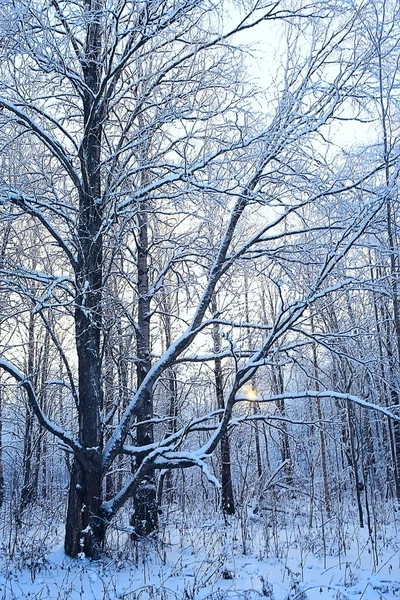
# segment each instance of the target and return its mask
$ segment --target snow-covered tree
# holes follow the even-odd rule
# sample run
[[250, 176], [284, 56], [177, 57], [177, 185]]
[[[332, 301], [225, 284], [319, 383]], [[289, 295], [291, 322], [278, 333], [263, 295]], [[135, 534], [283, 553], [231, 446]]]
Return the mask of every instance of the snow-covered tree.
[[[359, 11], [341, 3], [330, 6], [284, 2], [215, 3], [210, 0], [157, 0], [128, 2], [120, 0], [14, 0], [5, 4], [2, 27], [0, 102], [2, 133], [1, 216], [8, 231], [0, 266], [2, 292], [9, 292], [10, 304], [6, 309], [9, 333], [22, 314], [32, 314], [60, 359], [46, 369], [53, 378], [42, 383], [68, 389], [72, 424], [63, 427], [40, 400], [36, 374], [24, 362], [17, 333], [2, 335], [0, 365], [25, 391], [30, 409], [41, 425], [73, 455], [67, 515], [65, 548], [68, 555], [96, 556], [103, 543], [106, 528], [128, 499], [134, 498], [133, 528], [136, 535], [148, 534], [157, 524], [155, 473], [169, 469], [198, 466], [213, 480], [206, 463], [235, 421], [234, 406], [248, 398], [243, 389], [263, 366], [275, 368], [307, 341], [304, 331], [294, 329], [315, 303], [353, 284], [350, 276], [334, 271], [386, 202], [367, 177], [380, 165], [345, 158], [329, 142], [342, 118], [357, 117], [352, 104], [365, 74], [373, 47], [357, 52]], [[210, 403], [200, 403], [176, 419], [175, 409], [154, 413], [162, 382], [176, 371], [183, 380], [217, 359], [227, 364], [224, 408], [210, 413]], [[288, 42], [263, 94], [245, 82], [245, 53], [239, 48], [240, 34], [259, 25]], [[243, 268], [250, 277], [272, 282], [279, 303], [267, 324], [258, 318], [244, 323], [240, 292]], [[105, 486], [120, 456], [132, 457], [132, 474]], [[33, 249], [23, 244], [32, 228], [41, 241]], [[311, 276], [296, 283], [301, 264], [312, 265]], [[223, 290], [226, 300], [217, 305], [212, 300]], [[341, 206], [345, 197], [348, 209], [344, 219]], [[207, 435], [199, 445], [198, 431]], [[62, 363], [63, 378], [57, 377]]]

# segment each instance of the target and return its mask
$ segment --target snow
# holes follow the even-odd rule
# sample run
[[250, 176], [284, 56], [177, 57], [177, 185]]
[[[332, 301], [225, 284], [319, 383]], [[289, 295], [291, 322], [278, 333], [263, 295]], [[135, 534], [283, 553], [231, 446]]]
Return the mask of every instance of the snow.
[[400, 544], [395, 526], [377, 534], [375, 541], [379, 564], [375, 564], [373, 545], [366, 531], [350, 523], [342, 523], [345, 540], [335, 534], [335, 526], [325, 522], [323, 533], [319, 527], [310, 529], [296, 519], [277, 531], [248, 505], [246, 514], [232, 519], [226, 525], [219, 516], [212, 522], [188, 526], [182, 523], [165, 528], [159, 539], [139, 545], [136, 559], [124, 557], [122, 553], [94, 562], [82, 556], [74, 561], [66, 557], [60, 545], [41, 557], [40, 548], [33, 549], [29, 567], [4, 560], [0, 574], [0, 597], [4, 600], [25, 600], [32, 598], [43, 600], [112, 600], [119, 598], [126, 600], [248, 600], [263, 598], [274, 600], [397, 600], [400, 596]]

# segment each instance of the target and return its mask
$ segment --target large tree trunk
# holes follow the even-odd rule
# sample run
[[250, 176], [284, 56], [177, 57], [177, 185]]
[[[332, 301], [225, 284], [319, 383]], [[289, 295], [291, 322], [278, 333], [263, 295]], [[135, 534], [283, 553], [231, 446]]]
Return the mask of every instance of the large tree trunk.
[[102, 496], [102, 483], [101, 460], [102, 444], [101, 415], [103, 400], [101, 373], [100, 335], [101, 311], [101, 258], [102, 254], [101, 241], [93, 242], [94, 234], [93, 229], [98, 230], [100, 225], [96, 208], [85, 199], [88, 207], [82, 213], [81, 234], [82, 246], [81, 267], [77, 277], [77, 286], [80, 291], [77, 301], [75, 317], [79, 380], [79, 441], [85, 450], [86, 460], [84, 465], [75, 457], [71, 477], [66, 529], [65, 552], [71, 556], [76, 556], [81, 552], [90, 557], [96, 557], [103, 539], [103, 528], [99, 515]]
[[100, 554], [104, 539], [105, 525], [100, 516], [100, 511], [102, 488], [100, 468], [93, 462], [93, 469], [83, 467], [76, 458], [72, 468], [68, 501], [67, 522], [65, 540], [65, 553], [74, 558], [82, 553], [89, 558], [97, 558]]
[[75, 457], [71, 475], [66, 527], [65, 550], [67, 554], [74, 557], [83, 551], [87, 557], [97, 557], [104, 535], [104, 526], [99, 513], [102, 497], [102, 477], [101, 462], [102, 444], [101, 413], [103, 405], [101, 345], [102, 307], [102, 276], [103, 242], [101, 233], [102, 217], [101, 186], [100, 168], [103, 113], [93, 107], [95, 95], [100, 87], [102, 38], [101, 19], [102, 0], [86, 0], [88, 19], [85, 58], [82, 64], [85, 82], [89, 90], [84, 97], [84, 134], [80, 150], [80, 158], [83, 184], [80, 196], [78, 235], [79, 242], [78, 261], [75, 274], [77, 292], [75, 310], [75, 332], [78, 361], [79, 417], [79, 441], [84, 449], [85, 465]]

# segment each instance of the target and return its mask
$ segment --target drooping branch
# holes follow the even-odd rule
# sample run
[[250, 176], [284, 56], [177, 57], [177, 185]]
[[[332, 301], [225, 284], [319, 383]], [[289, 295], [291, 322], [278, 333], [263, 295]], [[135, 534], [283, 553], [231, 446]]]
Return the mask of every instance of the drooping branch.
[[21, 124], [29, 131], [33, 132], [44, 144], [48, 148], [52, 154], [61, 164], [65, 169], [77, 189], [81, 190], [81, 180], [71, 161], [62, 145], [47, 132], [31, 117], [17, 105], [7, 100], [6, 98], [0, 97], [0, 107], [2, 107], [16, 116], [17, 122]]
[[54, 239], [59, 247], [61, 248], [66, 255], [73, 268], [76, 268], [77, 264], [77, 260], [74, 252], [55, 227], [46, 217], [42, 211], [35, 206], [35, 198], [29, 197], [18, 191], [10, 190], [0, 190], [0, 202], [6, 202], [8, 201], [22, 209], [26, 213], [38, 219]]
[[15, 380], [27, 393], [28, 402], [40, 425], [59, 439], [73, 450], [75, 454], [79, 459], [83, 459], [83, 448], [80, 443], [47, 417], [42, 410], [33, 385], [29, 378], [25, 377], [21, 371], [10, 362], [0, 358], [0, 367], [15, 379]]

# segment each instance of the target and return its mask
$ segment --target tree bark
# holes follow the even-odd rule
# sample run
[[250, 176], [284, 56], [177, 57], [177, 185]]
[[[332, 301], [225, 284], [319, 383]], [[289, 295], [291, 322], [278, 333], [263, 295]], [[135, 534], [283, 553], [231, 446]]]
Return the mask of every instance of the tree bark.
[[5, 492], [4, 472], [3, 457], [3, 412], [4, 408], [3, 393], [3, 385], [0, 378], [0, 510], [3, 504]]
[[[326, 513], [329, 519], [331, 516], [331, 504], [329, 487], [327, 463], [325, 432], [323, 427], [323, 423], [321, 403], [318, 397], [316, 401], [318, 421], [319, 421], [319, 431], [321, 455], [321, 465], [322, 469], [324, 493], [325, 501]], [[317, 349], [315, 342], [312, 347], [314, 371], [315, 390], [320, 392], [319, 371]], [[314, 333], [314, 319], [311, 317], [311, 328]]]
[[[388, 345], [388, 357], [391, 374], [392, 404], [398, 407], [400, 406], [400, 398], [397, 390], [398, 388], [396, 381], [400, 372], [400, 314], [398, 280], [399, 276], [398, 259], [398, 249], [396, 244], [391, 190], [392, 186], [390, 168], [392, 158], [391, 155], [394, 142], [391, 136], [391, 127], [388, 119], [390, 108], [391, 96], [384, 88], [384, 69], [383, 65], [384, 53], [381, 44], [381, 37], [377, 35], [377, 53], [379, 72], [379, 97], [381, 116], [383, 158], [385, 166], [386, 201], [386, 223], [387, 237], [390, 254], [389, 265], [390, 276], [389, 280], [392, 294], [393, 321], [395, 337], [394, 347], [396, 351], [392, 353], [392, 344]], [[396, 492], [399, 500], [400, 487], [398, 482], [400, 470], [400, 425], [396, 420], [393, 424], [393, 431], [396, 459]]]
[[[382, 327], [380, 318], [383, 322], [383, 310], [382, 303], [375, 293], [373, 293], [373, 301], [375, 324], [376, 328], [379, 353], [379, 367], [381, 382], [378, 384], [383, 398], [382, 402], [384, 406], [389, 407], [391, 403], [391, 399], [389, 391], [389, 387], [386, 380], [383, 337]], [[395, 438], [393, 428], [393, 421], [388, 418], [386, 420], [388, 441], [385, 435], [383, 442], [385, 447], [389, 446], [392, 463], [391, 469], [395, 485], [396, 498], [400, 498], [400, 478], [396, 456]], [[374, 283], [375, 278], [372, 266], [372, 260], [370, 260], [371, 264], [371, 279]], [[390, 481], [389, 473], [390, 469], [388, 462], [388, 481]], [[388, 370], [391, 371], [390, 365]]]
[[[151, 367], [150, 313], [149, 277], [148, 270], [148, 254], [149, 250], [148, 227], [148, 203], [144, 200], [138, 205], [138, 227], [137, 260], [138, 284], [138, 319], [137, 342], [137, 389], [141, 386]], [[158, 521], [157, 490], [155, 473], [150, 473], [145, 476], [135, 493], [134, 500], [134, 512], [131, 517], [131, 526], [133, 527], [132, 538], [137, 539], [150, 535], [157, 527]], [[153, 417], [153, 396], [151, 390], [145, 390], [144, 398], [137, 415], [137, 421], [144, 423], [137, 426], [137, 446], [146, 446], [154, 442], [154, 427], [151, 421]], [[140, 467], [148, 452], [144, 452], [136, 458], [136, 468]]]
[[[32, 477], [32, 457], [34, 445], [33, 442], [33, 431], [34, 419], [32, 409], [27, 402], [26, 408], [23, 453], [23, 481], [20, 500], [19, 511], [19, 517], [33, 499], [36, 491], [33, 484]], [[28, 330], [27, 371], [28, 375], [31, 379], [35, 379], [34, 375], [35, 363], [34, 316], [30, 312], [29, 319]]]
[[354, 425], [354, 417], [350, 403], [346, 403], [347, 421], [349, 433], [349, 441], [351, 461], [354, 477], [354, 482], [359, 518], [360, 529], [364, 527], [364, 517], [361, 498], [361, 492], [364, 487], [364, 483], [360, 480], [358, 464], [358, 454], [355, 447], [355, 441], [356, 431]]
[[85, 82], [88, 88], [84, 100], [84, 133], [79, 154], [83, 183], [80, 191], [79, 206], [78, 238], [79, 242], [78, 261], [75, 273], [77, 294], [75, 304], [75, 335], [78, 360], [79, 420], [79, 441], [85, 450], [85, 464], [75, 457], [71, 475], [66, 527], [65, 552], [73, 558], [83, 551], [87, 557], [97, 557], [104, 539], [104, 524], [99, 513], [102, 499], [102, 479], [101, 460], [102, 444], [101, 413], [103, 406], [101, 343], [102, 311], [102, 268], [103, 256], [101, 182], [100, 169], [103, 115], [94, 105], [94, 98], [99, 89], [101, 76], [102, 31], [101, 26], [101, 10], [103, 4], [101, 0], [85, 0], [88, 21], [85, 54], [82, 65]]
[[[235, 507], [232, 480], [231, 471], [230, 447], [228, 434], [226, 431], [221, 438], [221, 473], [222, 495], [222, 509], [225, 514], [235, 514]], [[221, 358], [216, 357], [214, 364], [215, 385], [217, 401], [217, 407], [223, 410], [225, 407], [223, 387], [223, 382], [222, 363]], [[217, 323], [213, 324], [213, 337], [214, 351], [217, 355], [221, 350], [221, 342]], [[211, 303], [211, 307], [214, 314], [217, 312], [217, 301], [214, 293]]]
[[[293, 467], [290, 447], [287, 429], [286, 422], [282, 420], [281, 429], [281, 454], [282, 460], [285, 464], [284, 473], [285, 471], [286, 482], [289, 486], [293, 486]], [[275, 390], [274, 393], [282, 395], [284, 392], [284, 384], [282, 370], [278, 364], [276, 367], [272, 367], [272, 376], [273, 386]], [[286, 416], [286, 412], [285, 401], [282, 399], [276, 402], [280, 414], [284, 417]]]

